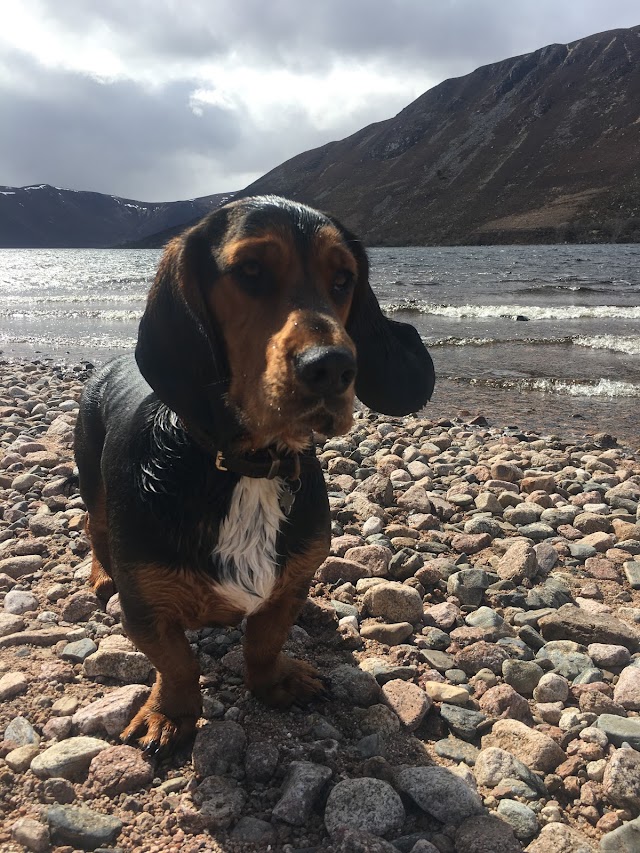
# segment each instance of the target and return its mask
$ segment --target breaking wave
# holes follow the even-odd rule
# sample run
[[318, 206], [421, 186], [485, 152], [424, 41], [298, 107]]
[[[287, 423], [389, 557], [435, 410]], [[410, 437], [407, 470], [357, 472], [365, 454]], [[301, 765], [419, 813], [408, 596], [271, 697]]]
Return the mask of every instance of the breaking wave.
[[5, 295], [6, 300], [14, 308], [54, 304], [68, 304], [72, 305], [79, 304], [104, 303], [143, 304], [146, 298], [146, 291], [137, 293], [129, 293], [123, 292], [111, 293], [93, 292], [89, 294], [67, 294], [69, 295], [50, 293], [45, 295], [11, 294]]
[[135, 334], [128, 338], [123, 338], [107, 335], [89, 335], [68, 337], [63, 335], [47, 335], [9, 334], [0, 332], [0, 345], [9, 345], [16, 344], [37, 347], [44, 347], [48, 349], [61, 349], [90, 350], [90, 348], [110, 350], [111, 349], [131, 349], [135, 344]]
[[424, 337], [425, 343], [432, 348], [436, 347], [453, 346], [461, 347], [468, 346], [474, 346], [478, 347], [504, 344], [511, 345], [572, 345], [575, 341], [573, 336], [533, 338], [531, 337], [523, 338], [478, 338], [468, 337], [458, 338], [454, 336], [448, 336], [441, 338], [434, 338]]
[[112, 322], [116, 321], [125, 322], [138, 320], [142, 313], [142, 307], [138, 311], [113, 309], [97, 310], [49, 310], [7, 309], [0, 309], [0, 317], [29, 320], [46, 319], [97, 319]]
[[548, 320], [613, 319], [640, 320], [640, 306], [584, 306], [580, 305], [558, 306], [536, 306], [513, 304], [481, 305], [451, 305], [430, 303], [415, 299], [406, 299], [384, 305], [384, 310], [390, 313], [404, 312], [426, 314], [454, 319], [468, 319], [491, 320], [498, 318], [511, 319], [518, 317], [525, 317], [530, 320]]
[[432, 348], [449, 346], [464, 347], [479, 347], [496, 345], [525, 346], [569, 346], [573, 345], [596, 350], [606, 350], [623, 353], [629, 355], [640, 355], [640, 336], [625, 336], [603, 335], [601, 336], [576, 336], [508, 338], [481, 338], [448, 336], [440, 338], [424, 338], [426, 344]]
[[624, 353], [630, 355], [640, 355], [640, 336], [623, 336], [604, 335], [600, 336], [578, 336], [573, 339], [573, 343], [576, 345], [593, 349], [604, 349]]
[[590, 382], [582, 380], [571, 381], [547, 378], [531, 379], [466, 378], [460, 377], [453, 377], [454, 381], [475, 386], [494, 388], [504, 390], [527, 391], [567, 395], [575, 397], [592, 397], [619, 398], [640, 397], [640, 385], [617, 380], [601, 379], [596, 382]]

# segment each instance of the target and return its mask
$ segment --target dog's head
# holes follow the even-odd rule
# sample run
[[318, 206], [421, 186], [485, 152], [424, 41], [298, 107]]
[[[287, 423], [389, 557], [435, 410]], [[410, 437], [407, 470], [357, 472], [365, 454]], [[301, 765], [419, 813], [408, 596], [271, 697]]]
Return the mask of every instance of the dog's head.
[[367, 256], [361, 242], [335, 219], [303, 205], [272, 196], [243, 199], [221, 207], [167, 245], [140, 325], [136, 355], [139, 369], [158, 397], [192, 426], [222, 445], [233, 435], [242, 449], [257, 449], [276, 443], [297, 450], [307, 443], [312, 429], [329, 436], [346, 432], [351, 425], [354, 393], [369, 407], [392, 416], [416, 411], [429, 400], [435, 382], [431, 359], [414, 327], [385, 319], [369, 284]]

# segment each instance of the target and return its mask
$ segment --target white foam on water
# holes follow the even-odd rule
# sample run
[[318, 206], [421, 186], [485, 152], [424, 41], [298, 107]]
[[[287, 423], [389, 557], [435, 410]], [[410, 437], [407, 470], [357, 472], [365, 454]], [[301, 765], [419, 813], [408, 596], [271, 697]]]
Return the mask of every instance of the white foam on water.
[[0, 345], [5, 345], [17, 344], [41, 347], [54, 350], [59, 349], [131, 349], [135, 344], [135, 334], [130, 338], [121, 338], [107, 335], [97, 336], [90, 335], [69, 337], [54, 335], [39, 335], [11, 334], [0, 332]]
[[0, 317], [31, 320], [47, 318], [66, 319], [97, 319], [111, 322], [118, 321], [135, 321], [140, 319], [142, 311], [118, 310], [78, 310], [74, 311], [56, 310], [13, 310], [1, 309]]
[[469, 346], [514, 345], [569, 345], [575, 342], [573, 336], [551, 337], [533, 338], [529, 337], [525, 338], [458, 338], [454, 336], [448, 336], [441, 338], [436, 338], [422, 337], [428, 347], [453, 346], [460, 347]]
[[68, 304], [109, 303], [139, 304], [144, 305], [146, 298], [146, 292], [142, 294], [122, 293], [82, 295], [75, 295], [53, 294], [46, 296], [10, 294], [8, 298], [13, 306], [31, 306], [63, 303]]
[[622, 381], [601, 379], [595, 384], [580, 382], [573, 383], [555, 380], [541, 380], [533, 380], [532, 390], [550, 391], [554, 393], [565, 393], [571, 396], [598, 397], [640, 397], [640, 385]]
[[520, 315], [532, 320], [551, 320], [556, 321], [586, 319], [617, 319], [640, 320], [640, 306], [589, 306], [585, 305], [537, 306], [512, 304], [478, 305], [465, 304], [460, 305], [435, 304], [416, 300], [403, 300], [382, 307], [391, 314], [402, 311], [415, 312], [454, 319], [469, 319], [492, 320], [497, 318], [514, 319]]
[[564, 380], [543, 378], [537, 379], [494, 379], [474, 378], [467, 380], [462, 378], [458, 378], [454, 381], [467, 382], [472, 385], [492, 387], [507, 390], [528, 391], [584, 397], [619, 398], [640, 397], [640, 385], [617, 380], [601, 379], [593, 383], [577, 381], [571, 382]]
[[423, 337], [426, 345], [433, 348], [438, 347], [453, 346], [457, 347], [472, 346], [480, 347], [496, 345], [551, 346], [559, 346], [573, 345], [596, 350], [606, 350], [623, 353], [634, 356], [640, 355], [640, 336], [598, 335], [600, 336], [577, 336], [508, 338], [510, 337], [482, 338], [448, 336], [440, 338]]
[[601, 349], [624, 353], [630, 355], [640, 355], [640, 336], [625, 336], [604, 335], [600, 336], [578, 336], [572, 341], [576, 345], [593, 349]]
[[458, 347], [469, 346], [485, 346], [503, 343], [514, 343], [514, 341], [488, 338], [457, 338], [449, 335], [448, 337], [435, 339], [424, 338], [425, 342], [428, 347], [454, 346]]

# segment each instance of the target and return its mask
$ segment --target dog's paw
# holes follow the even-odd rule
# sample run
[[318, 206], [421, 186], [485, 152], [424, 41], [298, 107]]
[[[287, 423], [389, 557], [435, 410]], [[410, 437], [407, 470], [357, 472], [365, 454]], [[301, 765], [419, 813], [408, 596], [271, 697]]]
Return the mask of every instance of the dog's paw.
[[111, 597], [115, 594], [116, 590], [114, 582], [112, 578], [94, 557], [89, 582], [95, 593], [102, 603], [106, 604]]
[[316, 669], [309, 663], [281, 655], [271, 674], [262, 673], [258, 678], [250, 679], [248, 685], [255, 696], [268, 705], [280, 709], [285, 709], [294, 705], [304, 705], [315, 699], [326, 698], [325, 684]]
[[198, 717], [194, 715], [189, 715], [172, 718], [152, 707], [145, 705], [135, 716], [131, 722], [123, 731], [120, 736], [122, 741], [128, 744], [137, 744], [147, 756], [154, 757], [167, 754], [188, 739], [194, 734]]
[[115, 594], [116, 590], [115, 586], [112, 580], [107, 577], [94, 584], [93, 585], [93, 589], [96, 595], [101, 602], [106, 605], [110, 598]]

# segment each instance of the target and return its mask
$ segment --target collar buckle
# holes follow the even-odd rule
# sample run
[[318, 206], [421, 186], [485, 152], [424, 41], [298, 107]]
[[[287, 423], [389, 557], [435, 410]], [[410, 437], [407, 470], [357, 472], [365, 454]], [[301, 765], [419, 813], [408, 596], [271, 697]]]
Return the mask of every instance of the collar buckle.
[[280, 468], [281, 460], [273, 448], [268, 448], [268, 452], [271, 459], [271, 467], [266, 475], [266, 479], [274, 479], [277, 475]]
[[215, 457], [215, 467], [222, 472], [233, 472], [242, 476], [272, 480], [279, 476], [292, 484], [299, 484], [302, 465], [301, 454], [297, 453], [290, 455], [281, 455], [272, 447], [265, 449], [267, 450], [236, 457], [232, 455], [227, 456], [223, 450], [217, 450]]

